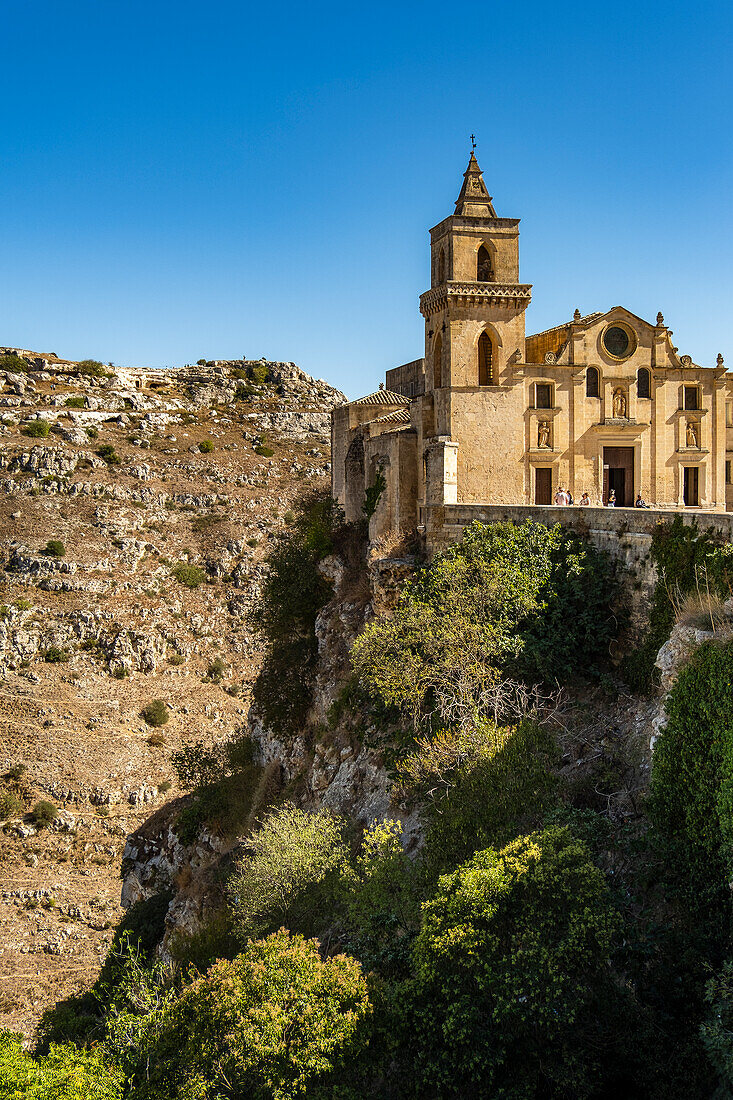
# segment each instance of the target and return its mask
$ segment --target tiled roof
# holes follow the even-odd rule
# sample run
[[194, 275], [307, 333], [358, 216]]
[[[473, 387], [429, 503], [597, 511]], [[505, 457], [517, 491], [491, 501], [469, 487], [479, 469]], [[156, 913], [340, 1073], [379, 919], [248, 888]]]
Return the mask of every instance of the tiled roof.
[[402, 395], [385, 389], [381, 389], [373, 393], [357, 400], [351, 403], [357, 405], [409, 405], [408, 399]]
[[371, 423], [384, 424], [409, 424], [411, 421], [410, 415], [407, 409], [399, 409], [379, 417]]

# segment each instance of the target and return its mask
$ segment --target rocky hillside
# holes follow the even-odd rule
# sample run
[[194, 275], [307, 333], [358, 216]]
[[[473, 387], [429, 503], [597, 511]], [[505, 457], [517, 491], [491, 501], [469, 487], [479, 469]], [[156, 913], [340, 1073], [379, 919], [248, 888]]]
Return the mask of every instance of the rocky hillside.
[[[247, 612], [257, 598], [263, 552], [271, 535], [289, 521], [291, 505], [308, 487], [325, 487], [329, 474], [329, 412], [344, 396], [291, 364], [216, 361], [163, 372], [80, 364], [20, 349], [0, 348], [0, 670], [0, 774], [4, 823], [0, 837], [0, 1024], [28, 1032], [48, 1005], [90, 984], [121, 914], [119, 873], [125, 837], [178, 793], [170, 754], [187, 739], [222, 739], [244, 723], [258, 660], [257, 641], [247, 624]], [[156, 700], [165, 724], [148, 724], [142, 712]], [[59, 812], [44, 825], [38, 802], [49, 802]]]

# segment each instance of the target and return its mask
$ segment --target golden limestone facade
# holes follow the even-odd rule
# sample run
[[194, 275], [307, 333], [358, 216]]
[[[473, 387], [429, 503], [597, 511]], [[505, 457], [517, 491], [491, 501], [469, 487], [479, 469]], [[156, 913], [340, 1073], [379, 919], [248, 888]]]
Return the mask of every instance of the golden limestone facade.
[[362, 517], [366, 489], [376, 484], [380, 471], [386, 483], [370, 525], [373, 538], [418, 527], [435, 536], [458, 504], [465, 519], [477, 505], [552, 505], [559, 488], [569, 490], [576, 504], [586, 492], [592, 505], [603, 506], [613, 492], [617, 506], [633, 507], [639, 495], [654, 509], [733, 511], [733, 383], [719, 354], [716, 366], [705, 367], [678, 353], [661, 312], [652, 324], [620, 306], [581, 317], [578, 309], [568, 322], [534, 335], [525, 335], [525, 313], [531, 299], [531, 285], [519, 282], [519, 220], [498, 217], [473, 152], [453, 214], [431, 230], [431, 288], [419, 298], [425, 325], [425, 357], [387, 372], [385, 387], [332, 413], [332, 491], [351, 521]]

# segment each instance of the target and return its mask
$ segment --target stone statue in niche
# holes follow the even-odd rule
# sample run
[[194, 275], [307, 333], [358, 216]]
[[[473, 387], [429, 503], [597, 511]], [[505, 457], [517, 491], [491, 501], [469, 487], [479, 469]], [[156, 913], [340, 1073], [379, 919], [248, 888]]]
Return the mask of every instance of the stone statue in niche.
[[620, 387], [614, 391], [613, 398], [613, 419], [625, 419], [627, 416], [627, 407], [626, 396], [624, 392]]
[[686, 431], [686, 444], [688, 448], [698, 448], [698, 440], [696, 426], [693, 421], [688, 421]]
[[550, 430], [550, 426], [548, 421], [543, 420], [538, 422], [538, 447], [543, 448], [549, 448]]

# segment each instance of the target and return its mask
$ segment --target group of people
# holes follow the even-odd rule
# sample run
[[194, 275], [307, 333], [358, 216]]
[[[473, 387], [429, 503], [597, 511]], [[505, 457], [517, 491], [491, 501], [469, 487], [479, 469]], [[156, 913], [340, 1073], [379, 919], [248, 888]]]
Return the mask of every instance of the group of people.
[[[555, 494], [554, 501], [555, 505], [562, 506], [571, 506], [575, 503], [572, 495], [569, 490], [565, 490], [560, 486]], [[606, 503], [606, 507], [616, 507], [617, 505], [615, 490], [611, 489], [608, 495], [608, 499]], [[634, 507], [639, 508], [648, 508], [651, 506], [645, 502], [640, 492], [638, 492]], [[590, 506], [591, 502], [586, 491], [581, 497], [578, 503], [579, 506]]]

